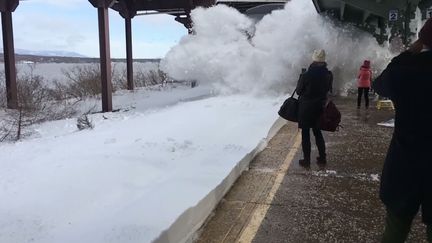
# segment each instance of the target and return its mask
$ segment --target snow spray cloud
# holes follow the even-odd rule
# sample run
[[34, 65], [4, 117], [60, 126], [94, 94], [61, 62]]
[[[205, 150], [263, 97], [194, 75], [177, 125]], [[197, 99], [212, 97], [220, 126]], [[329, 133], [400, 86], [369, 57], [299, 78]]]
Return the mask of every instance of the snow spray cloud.
[[274, 11], [255, 24], [253, 20], [233, 9], [223, 5], [219, 5], [208, 9], [197, 9], [192, 12], [192, 17], [196, 34], [183, 37], [177, 46], [173, 47], [162, 61], [162, 69], [175, 79], [182, 80], [197, 80], [203, 83], [213, 83], [223, 92], [263, 92], [292, 91], [297, 81], [302, 67], [306, 69], [311, 62], [311, 56], [314, 49], [325, 49], [327, 53], [327, 60], [329, 67], [335, 74], [334, 88], [342, 92], [354, 85], [359, 68], [365, 59], [371, 60], [374, 70], [383, 70], [391, 55], [387, 48], [381, 47], [371, 35], [360, 31], [348, 25], [336, 26], [330, 21], [316, 13], [311, 1], [293, 0], [286, 4], [284, 9]]

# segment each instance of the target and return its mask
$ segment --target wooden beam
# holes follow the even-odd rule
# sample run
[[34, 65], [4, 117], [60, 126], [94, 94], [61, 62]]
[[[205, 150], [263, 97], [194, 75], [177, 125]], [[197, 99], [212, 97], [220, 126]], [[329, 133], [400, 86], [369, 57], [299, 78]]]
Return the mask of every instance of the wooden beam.
[[[364, 11], [367, 11], [381, 17], [388, 18], [388, 11], [392, 8], [388, 5], [387, 5], [380, 3], [375, 2], [377, 1], [371, 0], [368, 1], [364, 0], [338, 0], [344, 3]], [[395, 8], [397, 8], [395, 3]]]
[[125, 1], [117, 2], [113, 7], [125, 20], [125, 26], [126, 48], [126, 53], [127, 75], [127, 90], [134, 90], [133, 73], [133, 54], [132, 43], [133, 45], [132, 36], [132, 18], [138, 13], [135, 9], [135, 2]]
[[129, 90], [133, 90], [134, 88], [133, 73], [133, 63], [132, 44], [132, 22], [131, 18], [125, 18], [125, 24], [126, 44], [126, 49], [127, 69], [127, 89]]
[[340, 2], [340, 19], [341, 21], [344, 20], [345, 6], [347, 5], [343, 2]]
[[12, 16], [12, 12], [17, 8], [19, 4], [19, 0], [0, 0], [0, 7], [2, 23], [3, 43], [3, 50], [5, 70], [6, 87], [7, 107], [11, 109], [18, 109], [18, 100], [17, 89], [16, 74], [15, 57], [14, 44], [13, 31]]
[[368, 11], [364, 11], [363, 14], [362, 23], [365, 23], [367, 19], [370, 15], [370, 12]]
[[3, 47], [4, 59], [5, 71], [6, 85], [7, 107], [11, 109], [18, 109], [18, 101], [17, 88], [16, 75], [15, 56], [13, 35], [12, 16], [11, 11], [5, 11], [1, 13], [2, 24], [3, 42]]
[[214, 5], [216, 5], [216, 0], [194, 0], [193, 2], [193, 6], [196, 7], [210, 7]]
[[100, 58], [101, 83], [102, 109], [103, 112], [107, 112], [112, 111], [112, 82], [111, 61], [110, 50], [109, 31], [109, 27], [108, 8], [114, 6], [115, 0], [88, 0], [94, 7], [98, 9], [98, 20], [99, 36]]
[[107, 112], [112, 111], [112, 100], [111, 65], [110, 47], [109, 36], [109, 27], [108, 12], [108, 8], [98, 8], [99, 37], [100, 45], [100, 59], [101, 73], [102, 95], [102, 111]]
[[16, 8], [17, 8], [19, 4], [19, 0], [0, 0], [0, 11], [3, 12], [14, 12]]
[[315, 7], [317, 12], [320, 13], [322, 12], [321, 7], [320, 8], [319, 4], [317, 0], [312, 0], [313, 3]]
[[96, 8], [108, 8], [112, 7], [115, 3], [117, 1], [113, 0], [89, 0], [90, 3]]
[[404, 16], [404, 25], [403, 40], [403, 44], [406, 46], [408, 46], [410, 42], [410, 35], [411, 35], [410, 31], [410, 27], [409, 27], [411, 19], [410, 17], [411, 11], [411, 3], [408, 2], [407, 5]]

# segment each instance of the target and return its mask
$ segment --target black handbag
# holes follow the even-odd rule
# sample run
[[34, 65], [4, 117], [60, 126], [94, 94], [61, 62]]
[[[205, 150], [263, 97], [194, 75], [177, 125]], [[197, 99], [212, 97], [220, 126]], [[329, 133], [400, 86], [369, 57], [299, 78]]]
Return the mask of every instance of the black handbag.
[[280, 109], [278, 112], [279, 116], [289, 121], [296, 122], [298, 122], [298, 117], [299, 103], [298, 99], [297, 99], [293, 97], [296, 91], [295, 89], [291, 96], [287, 99], [285, 100]]
[[341, 114], [334, 103], [330, 100], [331, 101], [328, 101], [324, 108], [323, 112], [320, 117], [318, 121], [318, 126], [320, 130], [333, 132], [337, 131], [340, 126], [339, 124], [341, 121]]

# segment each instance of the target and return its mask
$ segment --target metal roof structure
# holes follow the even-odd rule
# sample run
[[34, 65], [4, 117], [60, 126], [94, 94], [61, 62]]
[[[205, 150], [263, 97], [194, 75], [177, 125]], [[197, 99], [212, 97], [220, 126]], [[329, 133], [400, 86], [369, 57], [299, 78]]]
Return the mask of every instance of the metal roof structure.
[[[402, 36], [403, 42], [407, 45], [410, 41], [410, 36], [414, 34], [412, 30], [410, 30], [409, 25], [411, 19], [415, 18], [415, 12], [418, 7], [421, 10], [423, 19], [432, 17], [432, 16], [428, 16], [428, 9], [432, 4], [432, 0], [312, 0], [318, 13], [325, 14], [335, 19], [337, 19], [343, 22], [349, 22], [354, 24], [360, 28], [370, 32], [376, 37], [379, 42], [386, 40], [395, 36]], [[390, 36], [386, 32], [387, 27], [390, 27], [391, 31]]]
[[244, 13], [248, 10], [255, 7], [268, 5], [271, 4], [284, 4], [290, 0], [219, 0], [215, 3], [218, 4], [224, 4], [231, 7], [236, 8], [239, 12]]
[[[215, 0], [116, 0], [110, 8], [120, 13], [121, 16], [125, 18], [132, 17], [136, 15], [159, 14], [164, 13], [173, 15], [177, 17], [181, 17], [189, 14], [191, 10], [197, 7], [209, 7], [215, 4]], [[90, 0], [90, 2], [94, 2], [94, 0]]]
[[168, 11], [173, 9], [186, 10], [191, 10], [197, 7], [208, 7], [215, 4], [215, 0], [116, 0], [111, 8], [118, 11], [121, 10], [125, 7], [130, 10], [139, 11], [147, 10], [151, 10], [163, 12]]
[[249, 17], [257, 21], [261, 20], [264, 16], [270, 13], [275, 10], [279, 10], [284, 8], [285, 4], [286, 3], [270, 3], [268, 4], [260, 5], [247, 9], [244, 13]]

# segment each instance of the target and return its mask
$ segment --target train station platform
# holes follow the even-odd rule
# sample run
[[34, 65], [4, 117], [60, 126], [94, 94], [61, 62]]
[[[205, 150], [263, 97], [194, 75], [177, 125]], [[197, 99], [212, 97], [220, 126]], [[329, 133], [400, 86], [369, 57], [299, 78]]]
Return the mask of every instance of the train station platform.
[[[342, 129], [334, 133], [324, 133], [327, 147], [328, 161], [326, 167], [318, 167], [313, 161], [309, 170], [298, 165], [298, 161], [301, 157], [301, 137], [296, 123], [288, 123], [272, 138], [267, 147], [251, 162], [249, 170], [244, 172], [217, 207], [213, 214], [199, 231], [195, 242], [203, 243], [218, 242], [252, 242], [256, 243], [321, 242], [379, 242], [384, 228], [385, 210], [378, 196], [379, 178], [393, 129], [376, 124], [394, 118], [393, 110], [378, 110], [374, 108], [357, 110], [355, 100], [351, 98], [339, 98], [334, 100], [342, 114]], [[407, 242], [426, 242], [425, 235], [426, 229], [417, 216]], [[317, 153], [312, 135], [312, 159]]]

